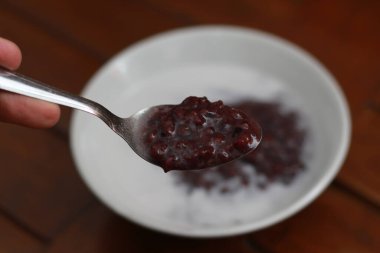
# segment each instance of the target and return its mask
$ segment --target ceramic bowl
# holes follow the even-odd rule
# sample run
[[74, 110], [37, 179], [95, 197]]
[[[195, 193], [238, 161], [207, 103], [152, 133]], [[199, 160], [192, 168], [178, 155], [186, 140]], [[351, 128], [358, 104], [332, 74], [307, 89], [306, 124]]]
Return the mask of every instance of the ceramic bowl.
[[99, 102], [119, 116], [126, 117], [145, 107], [161, 104], [177, 104], [189, 95], [206, 96], [211, 100], [221, 99], [228, 103], [244, 98], [275, 99], [279, 97], [304, 116], [310, 133], [307, 149], [306, 170], [290, 185], [273, 184], [264, 191], [253, 187], [231, 195], [224, 195], [199, 191], [189, 194], [177, 182], [173, 173], [164, 173], [160, 168], [146, 162], [134, 153], [124, 141], [97, 118], [79, 111], [74, 113], [71, 128], [71, 148], [79, 173], [92, 191], [110, 208], [125, 218], [152, 229], [172, 234], [193, 237], [213, 237], [234, 235], [258, 230], [283, 220], [299, 211], [310, 203], [328, 186], [339, 170], [349, 147], [351, 130], [349, 110], [344, 96], [337, 82], [324, 66], [308, 53], [297, 46], [271, 34], [245, 28], [228, 26], [198, 26], [171, 31], [153, 36], [127, 48], [115, 56], [94, 75], [83, 91], [82, 95]]

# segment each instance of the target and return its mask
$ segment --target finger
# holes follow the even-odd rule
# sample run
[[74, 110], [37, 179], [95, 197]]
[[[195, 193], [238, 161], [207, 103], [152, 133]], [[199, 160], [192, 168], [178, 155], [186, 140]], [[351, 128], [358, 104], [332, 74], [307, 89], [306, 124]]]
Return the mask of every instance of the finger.
[[20, 66], [22, 58], [22, 55], [20, 50], [18, 46], [14, 43], [6, 39], [0, 37], [0, 65], [11, 70], [15, 70], [16, 69]]
[[60, 109], [57, 105], [47, 102], [28, 97], [22, 96], [17, 94], [6, 92], [0, 91], [0, 121], [36, 128], [46, 128], [54, 126], [58, 122], [60, 115]]

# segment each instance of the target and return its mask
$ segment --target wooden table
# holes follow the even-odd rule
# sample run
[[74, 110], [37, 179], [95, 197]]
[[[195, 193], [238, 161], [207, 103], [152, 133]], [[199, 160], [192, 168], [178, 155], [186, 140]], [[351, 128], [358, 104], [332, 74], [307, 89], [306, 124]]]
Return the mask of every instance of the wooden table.
[[264, 30], [276, 34], [296, 43], [308, 50], [325, 64], [337, 78], [348, 99], [353, 119], [353, 133], [351, 149], [342, 170], [334, 182], [315, 202], [293, 217], [279, 224], [258, 232], [227, 238], [200, 240], [179, 238], [161, 234], [142, 228], [120, 218], [100, 203], [85, 186], [76, 171], [68, 145], [69, 110], [64, 109], [60, 123], [51, 130], [34, 130], [0, 123], [0, 252], [243, 252], [261, 253], [272, 252], [325, 252], [380, 252], [380, 63], [380, 0], [341, 0], [323, 1], [301, 0], [230, 0], [181, 1], [177, 0], [110, 0], [106, 1], [70, 0], [45, 1], [41, 0], [0, 0], [0, 36], [13, 40], [22, 48], [24, 59], [20, 72], [78, 94], [88, 79], [106, 60], [125, 47], [150, 35], [170, 29], [193, 25], [218, 23], [240, 25]]

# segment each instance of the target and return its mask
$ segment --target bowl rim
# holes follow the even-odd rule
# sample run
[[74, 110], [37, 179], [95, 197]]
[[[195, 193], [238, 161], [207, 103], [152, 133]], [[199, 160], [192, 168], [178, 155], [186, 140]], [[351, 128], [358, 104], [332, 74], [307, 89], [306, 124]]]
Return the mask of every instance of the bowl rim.
[[343, 91], [337, 81], [324, 65], [311, 54], [299, 46], [291, 42], [276, 35], [256, 29], [246, 27], [230, 25], [199, 25], [175, 29], [163, 32], [150, 36], [131, 45], [122, 50], [112, 57], [102, 66], [95, 73], [86, 84], [81, 94], [86, 94], [91, 85], [89, 85], [103, 73], [110, 65], [129, 54], [144, 47], [152, 42], [174, 36], [193, 33], [216, 31], [231, 33], [239, 33], [257, 37], [275, 45], [281, 49], [289, 52], [304, 64], [309, 65], [322, 79], [324, 84], [332, 93], [337, 103], [340, 117], [343, 123], [341, 132], [339, 149], [330, 166], [326, 173], [313, 188], [310, 189], [307, 194], [298, 199], [286, 209], [274, 215], [253, 223], [241, 224], [228, 228], [208, 230], [203, 232], [197, 230], [193, 231], [179, 230], [168, 228], [164, 228], [135, 217], [135, 215], [130, 215], [123, 213], [112, 205], [107, 199], [103, 199], [98, 195], [96, 190], [81, 171], [82, 163], [76, 153], [74, 134], [78, 113], [74, 112], [71, 119], [69, 131], [70, 135], [70, 147], [72, 156], [78, 172], [86, 185], [90, 188], [94, 195], [115, 212], [128, 220], [147, 228], [173, 235], [180, 236], [198, 238], [211, 238], [231, 236], [259, 230], [267, 227], [286, 219], [300, 211], [318, 197], [329, 185], [341, 168], [346, 157], [349, 149], [351, 138], [351, 119], [349, 107]]

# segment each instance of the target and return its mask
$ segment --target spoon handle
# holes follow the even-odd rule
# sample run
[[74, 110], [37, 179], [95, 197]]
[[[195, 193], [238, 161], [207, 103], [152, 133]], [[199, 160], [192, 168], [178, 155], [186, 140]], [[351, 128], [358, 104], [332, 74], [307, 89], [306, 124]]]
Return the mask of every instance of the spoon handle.
[[107, 109], [101, 105], [93, 101], [67, 92], [54, 87], [52, 87], [15, 72], [6, 70], [0, 67], [0, 89], [35, 98], [81, 110], [92, 114], [98, 117], [111, 127], [114, 125], [114, 121], [119, 118], [113, 114]]

